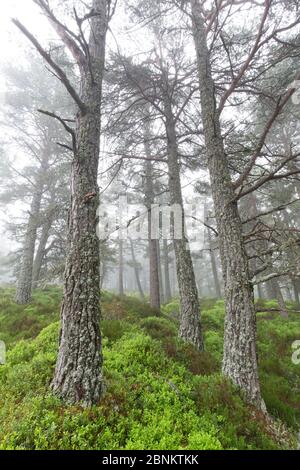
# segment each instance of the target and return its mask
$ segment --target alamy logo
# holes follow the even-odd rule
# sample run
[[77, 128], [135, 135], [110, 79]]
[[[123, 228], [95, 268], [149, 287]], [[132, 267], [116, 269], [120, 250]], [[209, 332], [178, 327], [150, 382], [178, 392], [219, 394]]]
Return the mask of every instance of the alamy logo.
[[0, 365], [4, 365], [6, 361], [6, 347], [4, 342], [2, 341], [0, 341]]
[[296, 340], [292, 345], [292, 349], [295, 350], [295, 351], [292, 356], [292, 360], [293, 364], [298, 365], [300, 364], [300, 340]]
[[99, 221], [97, 229], [97, 234], [100, 240], [114, 239], [115, 238], [122, 240], [128, 239], [135, 240], [147, 240], [150, 234], [152, 240], [166, 239], [169, 240], [179, 240], [184, 239], [189, 241], [189, 249], [194, 251], [203, 249], [205, 241], [205, 205], [201, 198], [194, 199], [192, 204], [185, 204], [184, 209], [178, 204], [169, 205], [165, 204], [152, 204], [149, 210], [144, 204], [136, 204], [128, 203], [127, 196], [120, 196], [118, 200], [115, 204], [101, 204], [98, 210], [98, 215]]

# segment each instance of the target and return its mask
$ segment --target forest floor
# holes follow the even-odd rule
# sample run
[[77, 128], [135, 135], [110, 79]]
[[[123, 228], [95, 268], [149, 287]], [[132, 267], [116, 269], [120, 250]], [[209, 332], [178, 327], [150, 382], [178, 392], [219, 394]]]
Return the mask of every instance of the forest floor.
[[[67, 406], [51, 394], [49, 386], [53, 375], [58, 345], [60, 288], [53, 287], [35, 292], [33, 302], [25, 307], [13, 303], [13, 289], [0, 289], [0, 337], [7, 345], [7, 364], [0, 366], [0, 449], [92, 449], [107, 450], [122, 449], [171, 450], [182, 449], [288, 449], [297, 447], [296, 437], [300, 427], [300, 366], [292, 363], [292, 343], [300, 338], [300, 314], [290, 312], [289, 319], [283, 319], [275, 312], [258, 313], [258, 344], [260, 375], [263, 396], [272, 419], [268, 419], [250, 406], [246, 405], [240, 393], [220, 375], [222, 353], [224, 310], [223, 302], [207, 299], [201, 300], [206, 352], [201, 354], [176, 338], [179, 306], [176, 299], [157, 312], [134, 296], [121, 298], [107, 292], [102, 295], [102, 321], [105, 393], [99, 406], [88, 409], [77, 406]], [[272, 300], [259, 306], [267, 311], [277, 305]]]

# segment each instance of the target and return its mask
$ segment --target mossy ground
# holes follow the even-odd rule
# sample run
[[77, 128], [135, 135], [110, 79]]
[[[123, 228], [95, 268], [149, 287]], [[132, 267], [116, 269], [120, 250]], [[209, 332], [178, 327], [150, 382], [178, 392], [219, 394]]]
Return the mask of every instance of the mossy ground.
[[[276, 315], [258, 314], [258, 345], [263, 396], [269, 411], [277, 421], [271, 426], [264, 417], [245, 404], [239, 392], [220, 375], [224, 313], [222, 301], [202, 300], [202, 305], [206, 352], [202, 354], [177, 339], [177, 326], [178, 300], [174, 300], [163, 308], [160, 314], [134, 297], [121, 298], [105, 291], [102, 298], [102, 327], [103, 337], [105, 394], [99, 406], [87, 410], [77, 406], [67, 406], [51, 395], [49, 389], [56, 358], [58, 341], [60, 289], [52, 287], [35, 293], [32, 304], [25, 307], [13, 303], [13, 291], [6, 289], [0, 291], [0, 338], [8, 344], [7, 364], [0, 367], [0, 449], [100, 449], [104, 450], [123, 449], [269, 449], [290, 448], [296, 445], [291, 436], [300, 428], [300, 367], [291, 362], [293, 340], [300, 339], [300, 315], [291, 314], [287, 321]], [[280, 429], [290, 430], [280, 440]]]

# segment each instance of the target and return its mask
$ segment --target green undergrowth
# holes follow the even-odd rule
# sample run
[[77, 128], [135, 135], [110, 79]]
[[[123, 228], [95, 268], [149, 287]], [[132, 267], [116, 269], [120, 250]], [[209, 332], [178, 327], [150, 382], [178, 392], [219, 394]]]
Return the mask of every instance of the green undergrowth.
[[[258, 343], [262, 392], [269, 411], [276, 420], [271, 427], [263, 415], [246, 405], [240, 393], [220, 375], [222, 354], [224, 311], [223, 301], [202, 300], [202, 317], [206, 347], [205, 353], [199, 353], [193, 347], [178, 340], [178, 300], [174, 300], [157, 312], [135, 297], [118, 297], [105, 291], [102, 297], [102, 321], [105, 393], [100, 404], [89, 409], [64, 404], [49, 392], [56, 359], [58, 341], [60, 289], [53, 287], [36, 292], [32, 303], [24, 308], [13, 303], [13, 291], [2, 289], [0, 304], [0, 339], [8, 342], [7, 364], [0, 367], [0, 449], [99, 449], [103, 450], [124, 449], [179, 449], [286, 449], [296, 445], [290, 436], [297, 431], [300, 421], [299, 399], [300, 367], [291, 363], [292, 342], [300, 337], [300, 318], [293, 313], [287, 321], [279, 317], [265, 318], [263, 313], [258, 315]], [[278, 438], [280, 426], [291, 429], [287, 438]]]

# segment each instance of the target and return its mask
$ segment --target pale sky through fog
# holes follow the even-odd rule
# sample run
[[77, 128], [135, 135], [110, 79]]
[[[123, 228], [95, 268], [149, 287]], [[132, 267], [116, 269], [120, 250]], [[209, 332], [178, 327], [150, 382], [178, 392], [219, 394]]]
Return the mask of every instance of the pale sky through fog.
[[[42, 44], [46, 46], [49, 41], [58, 41], [58, 37], [47, 20], [42, 14], [37, 5], [34, 4], [33, 0], [2, 0], [1, 5], [0, 30], [0, 106], [5, 100], [5, 79], [1, 72], [1, 65], [8, 63], [22, 63], [22, 57], [26, 48], [34, 48], [12, 22], [12, 18], [17, 18], [26, 26], [28, 30], [34, 34]], [[8, 239], [5, 230], [5, 224], [13, 219], [20, 217], [23, 211], [26, 210], [26, 205], [18, 204], [7, 207], [0, 207], [0, 255], [7, 254], [16, 247], [16, 243]], [[122, 23], [119, 15], [123, 16], [123, 9], [119, 7], [117, 14], [117, 19], [113, 21], [111, 25], [112, 29], [118, 29], [118, 37], [120, 34], [120, 27]], [[110, 47], [115, 48], [115, 42], [110, 34], [108, 40]], [[5, 127], [2, 127], [2, 136], [5, 140]], [[119, 42], [124, 46], [124, 40]]]
[[[41, 44], [46, 47], [49, 42], [59, 41], [58, 37], [47, 20], [42, 14], [38, 6], [34, 4], [33, 0], [2, 0], [1, 4], [0, 31], [0, 105], [1, 99], [5, 98], [5, 80], [1, 73], [1, 68], [2, 64], [9, 63], [22, 64], [25, 50], [34, 48], [12, 22], [11, 18], [18, 18], [30, 32], [34, 34]], [[121, 52], [129, 56], [148, 51], [153, 47], [150, 38], [140, 26], [131, 24], [129, 17], [129, 13], [124, 11], [124, 2], [120, 1], [114, 18], [110, 25], [113, 35], [109, 32], [107, 40], [108, 51], [117, 49], [116, 39]], [[27, 209], [27, 205], [21, 202], [7, 207], [0, 207], [0, 254], [7, 254], [11, 249], [16, 247], [16, 243], [8, 240], [4, 230], [5, 224], [10, 221], [22, 218]], [[196, 174], [192, 177], [188, 173], [182, 177], [183, 191], [186, 196], [191, 196], [192, 192], [192, 188], [191, 184], [197, 180]], [[100, 166], [106, 168], [111, 165], [111, 160], [103, 152], [101, 156]], [[23, 156], [18, 154], [18, 161], [22, 160]], [[5, 139], [5, 127], [1, 131]], [[74, 3], [78, 5], [78, 0], [74, 0]], [[102, 147], [106, 145], [103, 139]], [[53, 0], [53, 6], [55, 6], [55, 0]], [[57, 10], [59, 16], [61, 12]], [[69, 1], [71, 6], [72, 0]]]
[[[15, 0], [3, 1], [1, 5], [0, 30], [0, 71], [2, 64], [9, 62], [17, 63], [22, 60], [24, 45], [24, 38], [11, 21], [12, 18], [19, 18], [28, 28], [37, 33], [39, 37], [46, 38], [45, 34], [46, 30], [50, 35], [50, 30], [46, 20], [42, 16], [39, 12], [37, 7], [33, 4], [32, 0]], [[3, 231], [4, 222], [8, 220], [12, 214], [8, 213], [7, 208], [0, 208], [0, 253], [4, 254], [10, 251], [12, 244]], [[4, 98], [5, 88], [5, 80], [1, 73], [0, 78], [0, 88], [1, 98]]]

